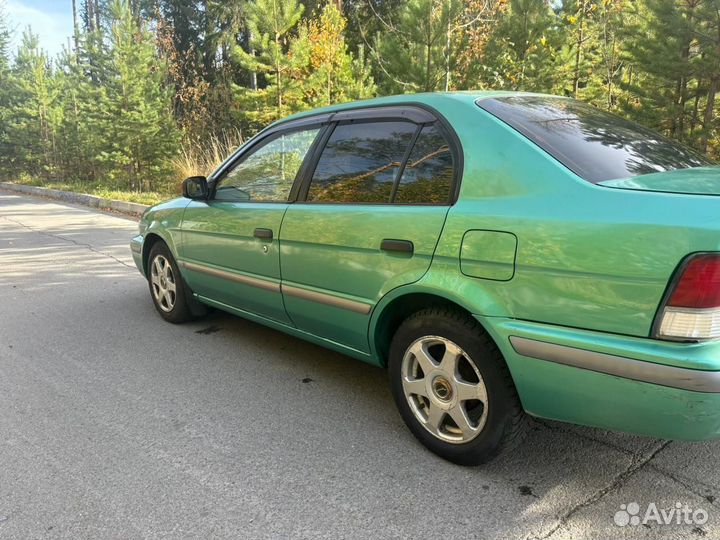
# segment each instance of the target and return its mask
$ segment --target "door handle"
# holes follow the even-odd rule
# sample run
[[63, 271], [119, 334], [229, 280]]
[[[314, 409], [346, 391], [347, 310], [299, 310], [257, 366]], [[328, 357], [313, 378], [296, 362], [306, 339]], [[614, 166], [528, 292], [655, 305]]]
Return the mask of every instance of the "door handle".
[[412, 254], [414, 251], [414, 244], [410, 241], [405, 240], [387, 239], [383, 239], [381, 243], [380, 249], [384, 251], [389, 251]]
[[273, 233], [271, 229], [263, 228], [255, 228], [254, 231], [254, 237], [262, 239], [271, 240], [272, 240], [273, 237]]

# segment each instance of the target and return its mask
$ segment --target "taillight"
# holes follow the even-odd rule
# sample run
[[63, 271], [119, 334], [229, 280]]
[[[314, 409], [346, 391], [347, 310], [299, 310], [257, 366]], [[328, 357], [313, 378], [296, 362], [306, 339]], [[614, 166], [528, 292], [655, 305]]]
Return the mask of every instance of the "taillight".
[[678, 275], [673, 282], [665, 303], [658, 314], [659, 322], [655, 336], [662, 339], [685, 340], [702, 340], [720, 338], [720, 253], [702, 253], [689, 256], [680, 267]]

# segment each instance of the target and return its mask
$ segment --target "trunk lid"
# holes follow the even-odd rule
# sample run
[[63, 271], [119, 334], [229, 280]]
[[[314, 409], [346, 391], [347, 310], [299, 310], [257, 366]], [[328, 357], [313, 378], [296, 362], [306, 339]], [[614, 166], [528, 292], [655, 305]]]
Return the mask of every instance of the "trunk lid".
[[707, 195], [720, 196], [720, 166], [713, 167], [700, 167], [646, 174], [634, 177], [610, 180], [599, 182], [598, 185], [620, 189], [626, 189], [638, 191], [647, 191], [686, 194]]

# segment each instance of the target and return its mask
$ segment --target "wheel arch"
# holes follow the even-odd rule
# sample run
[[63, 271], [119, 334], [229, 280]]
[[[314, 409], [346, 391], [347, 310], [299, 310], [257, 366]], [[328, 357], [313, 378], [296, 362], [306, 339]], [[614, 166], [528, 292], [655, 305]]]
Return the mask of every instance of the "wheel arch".
[[150, 252], [152, 248], [156, 243], [161, 242], [165, 243], [171, 249], [169, 244], [161, 235], [156, 232], [149, 232], [143, 237], [142, 258], [143, 274], [148, 278], [148, 261]]
[[392, 299], [388, 295], [378, 304], [371, 319], [370, 330], [370, 344], [376, 358], [381, 366], [386, 367], [391, 340], [397, 329], [403, 321], [413, 313], [429, 307], [448, 307], [472, 316], [471, 311], [465, 306], [455, 300], [431, 291], [415, 290], [392, 295]]
[[172, 256], [175, 260], [185, 293], [185, 297], [191, 314], [195, 317], [200, 317], [206, 315], [208, 311], [208, 307], [200, 302], [195, 296], [192, 289], [189, 287], [182, 274], [182, 269], [177, 260], [177, 255], [172, 241], [158, 233], [156, 229], [147, 233], [143, 240], [142, 260], [143, 272], [147, 278], [147, 272], [149, 255], [153, 247], [159, 242], [164, 243], [170, 251]]

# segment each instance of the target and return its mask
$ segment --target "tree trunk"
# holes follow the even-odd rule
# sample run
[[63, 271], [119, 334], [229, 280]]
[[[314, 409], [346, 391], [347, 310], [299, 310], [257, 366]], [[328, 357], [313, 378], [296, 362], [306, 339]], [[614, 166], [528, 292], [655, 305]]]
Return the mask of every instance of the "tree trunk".
[[[254, 69], [250, 74], [250, 86], [253, 91], [257, 91], [257, 73]], [[248, 36], [249, 52], [251, 56], [255, 57], [255, 48], [251, 45], [250, 45], [253, 41], [253, 37], [252, 32], [248, 29]]]
[[610, 51], [610, 39], [608, 34], [609, 20], [608, 6], [604, 3], [603, 22], [603, 57], [606, 73], [606, 87], [607, 109], [611, 111], [612, 105], [613, 79], [614, 47], [614, 40], [613, 42], [612, 55]]
[[425, 84], [425, 91], [429, 92], [433, 90], [430, 84], [431, 59], [431, 55], [432, 45], [429, 38], [426, 47], [426, 54], [427, 56], [426, 61]]
[[101, 15], [99, 6], [96, 0], [95, 7], [95, 21], [96, 29], [100, 31], [101, 25]]
[[77, 13], [76, 0], [72, 0], [72, 9], [73, 27], [73, 31], [74, 43], [76, 54], [80, 53], [79, 52], [79, 31], [77, 17]]
[[679, 85], [678, 99], [677, 103], [678, 107], [677, 126], [677, 136], [678, 140], [683, 140], [685, 127], [685, 107], [687, 99], [687, 77], [684, 76], [680, 78]]
[[447, 93], [450, 88], [450, 58], [451, 50], [450, 52], [451, 44], [451, 22], [452, 21], [448, 20], [446, 35], [445, 63], [445, 82], [444, 89]]
[[275, 36], [276, 50], [276, 57], [275, 61], [276, 75], [277, 97], [278, 117], [282, 114], [281, 112], [283, 103], [282, 100], [281, 75], [281, 63], [279, 55], [280, 55], [280, 43], [279, 36], [276, 32]]
[[86, 18], [85, 22], [87, 31], [90, 32], [94, 31], [95, 12], [93, 0], [86, 0], [85, 9], [85, 18]]
[[528, 22], [528, 18], [529, 14], [526, 9], [523, 14], [523, 31], [525, 39], [521, 56], [521, 62], [520, 83], [518, 88], [515, 88], [519, 90], [524, 90], [524, 83], [526, 67], [526, 61], [529, 49]]
[[707, 152], [708, 143], [712, 129], [712, 125], [714, 109], [714, 104], [718, 87], [719, 80], [717, 74], [712, 76], [707, 96], [707, 99], [703, 123], [703, 134], [701, 144], [703, 152]]
[[[685, 107], [687, 100], [687, 94], [688, 78], [686, 75], [690, 69], [686, 66], [689, 62], [692, 38], [688, 38], [685, 43], [681, 52], [681, 57], [686, 65], [685, 73], [680, 77], [677, 100], [678, 110], [677, 124], [676, 127], [678, 140], [683, 140], [685, 133], [685, 118], [686, 114]], [[689, 12], [687, 16], [688, 20], [688, 24], [692, 29], [694, 22], [694, 9], [697, 5], [691, 2], [689, 6]]]
[[693, 109], [689, 124], [689, 132], [691, 136], [693, 134], [697, 125], [698, 121], [699, 112], [698, 112], [700, 97], [700, 89], [703, 83], [703, 79], [698, 77], [696, 83], [696, 88], [693, 106]]
[[580, 9], [580, 17], [576, 45], [575, 62], [573, 80], [573, 97], [577, 99], [577, 92], [578, 94], [580, 75], [580, 64], [582, 57], [582, 49], [584, 41], [584, 21], [586, 6], [586, 2], [582, 1]]

